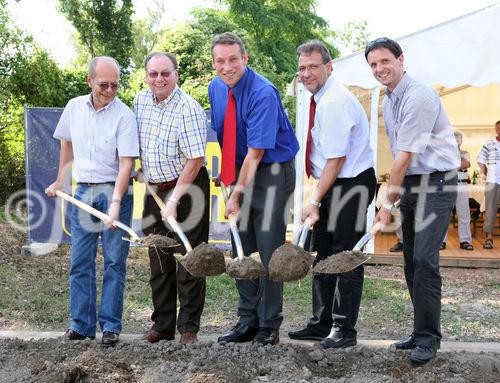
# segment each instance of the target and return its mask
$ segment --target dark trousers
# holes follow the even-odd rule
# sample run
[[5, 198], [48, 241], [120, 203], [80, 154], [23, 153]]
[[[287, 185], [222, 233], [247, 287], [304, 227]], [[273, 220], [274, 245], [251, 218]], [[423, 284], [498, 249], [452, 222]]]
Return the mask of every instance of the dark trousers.
[[[457, 195], [457, 179], [456, 172], [449, 173], [437, 172], [430, 175], [421, 175], [406, 176], [403, 185], [405, 191], [401, 198], [401, 206], [403, 239], [404, 269], [406, 281], [414, 308], [414, 335], [416, 344], [436, 348], [440, 347], [441, 332], [440, 325], [441, 303], [441, 278], [439, 268], [439, 249], [447, 231], [452, 211]], [[414, 189], [426, 184], [420, 192]]]
[[[193, 277], [182, 265], [177, 263], [173, 255], [174, 250], [179, 253], [179, 247], [173, 248], [161, 248], [149, 247], [149, 253], [151, 273], [150, 284], [152, 292], [153, 310], [151, 318], [154, 330], [165, 333], [175, 332], [177, 319], [177, 328], [180, 333], [191, 332], [198, 332], [205, 299], [205, 278]], [[206, 168], [202, 167], [188, 192], [181, 199], [177, 211], [177, 219], [187, 236], [193, 248], [203, 242], [208, 242], [209, 226], [209, 180]], [[147, 194], [145, 198], [143, 217], [143, 231], [146, 235], [151, 233], [165, 235], [177, 239], [176, 234], [167, 228], [161, 218], [160, 209], [151, 195]], [[193, 201], [189, 193], [195, 188], [202, 191], [204, 199]], [[165, 201], [171, 190], [158, 191], [158, 195]], [[198, 223], [191, 222], [190, 216], [202, 216]], [[177, 317], [177, 293], [179, 297], [180, 309]], [[185, 247], [181, 246], [181, 253], [185, 253]]]
[[[286, 163], [261, 164], [256, 172], [254, 184], [244, 196], [242, 201], [240, 219], [238, 223], [244, 254], [247, 256], [254, 252], [259, 251], [264, 267], [267, 269], [273, 251], [285, 242], [286, 228], [295, 182], [295, 170], [293, 160]], [[253, 327], [264, 327], [279, 329], [283, 319], [282, 309], [283, 303], [283, 283], [272, 281], [267, 277], [251, 280], [236, 280], [236, 285], [240, 296], [237, 313], [240, 318], [238, 322]], [[235, 246], [232, 251], [236, 254]]]
[[[338, 178], [322, 200], [320, 210], [320, 220], [314, 224], [312, 239], [313, 248], [317, 251], [316, 263], [342, 251], [352, 249], [366, 231], [366, 217], [367, 209], [375, 194], [376, 182], [374, 169], [370, 168], [352, 178]], [[362, 294], [364, 275], [364, 269], [362, 265], [349, 272], [338, 274], [313, 274], [312, 299], [313, 315], [307, 326], [309, 331], [327, 337], [333, 326], [347, 337], [356, 337], [355, 327], [359, 311]], [[347, 202], [343, 203], [343, 197]]]

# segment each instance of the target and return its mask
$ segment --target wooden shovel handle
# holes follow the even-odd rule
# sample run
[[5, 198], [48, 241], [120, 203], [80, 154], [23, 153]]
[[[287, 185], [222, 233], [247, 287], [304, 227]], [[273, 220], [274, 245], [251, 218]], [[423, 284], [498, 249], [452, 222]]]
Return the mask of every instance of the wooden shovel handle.
[[[71, 203], [85, 211], [90, 214], [102, 220], [103, 221], [110, 220], [110, 217], [106, 214], [90, 206], [83, 202], [78, 200], [71, 196], [59, 190], [56, 190], [56, 195], [61, 198]], [[123, 230], [128, 233], [134, 242], [140, 239], [138, 235], [129, 227], [119, 221], [113, 220], [111, 224]]]
[[[177, 234], [183, 243], [187, 253], [192, 251], [192, 247], [187, 237], [175, 218], [171, 216], [167, 217], [168, 222]], [[162, 209], [165, 207], [165, 203], [163, 201], [149, 184], [145, 182], [146, 187], [148, 191], [153, 197], [159, 208]]]

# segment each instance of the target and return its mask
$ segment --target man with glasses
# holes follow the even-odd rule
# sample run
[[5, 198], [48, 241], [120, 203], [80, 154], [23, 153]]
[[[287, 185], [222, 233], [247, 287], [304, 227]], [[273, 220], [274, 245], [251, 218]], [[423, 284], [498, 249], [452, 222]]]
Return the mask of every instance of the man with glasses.
[[68, 102], [54, 133], [55, 138], [61, 140], [60, 162], [57, 178], [46, 190], [48, 197], [55, 197], [56, 190], [63, 190], [74, 161], [73, 175], [77, 183], [75, 198], [107, 214], [109, 218], [105, 225], [77, 207], [72, 205], [71, 218], [71, 255], [70, 288], [71, 324], [64, 337], [70, 340], [94, 339], [96, 331], [96, 269], [95, 262], [99, 236], [101, 237], [104, 265], [101, 300], [97, 317], [103, 334], [102, 341], [103, 346], [113, 346], [118, 342], [122, 326], [123, 296], [125, 283], [126, 263], [130, 243], [122, 240], [123, 232], [112, 227], [112, 220], [118, 220], [130, 226], [132, 213], [131, 176], [133, 169], [133, 161], [139, 154], [136, 119], [133, 112], [116, 97], [120, 76], [120, 69], [116, 60], [110, 57], [96, 57], [91, 61], [87, 80], [92, 94], [74, 98]]
[[[152, 195], [145, 195], [143, 215], [143, 230], [145, 234], [156, 234], [173, 236], [174, 232], [164, 221], [170, 216], [178, 220], [193, 247], [208, 241], [209, 227], [209, 180], [205, 162], [205, 154], [208, 126], [206, 115], [200, 104], [193, 99], [177, 86], [178, 74], [178, 65], [175, 56], [168, 53], [154, 52], [145, 59], [145, 72], [148, 89], [139, 92], [134, 99], [134, 108], [137, 119], [139, 134], [141, 163], [144, 174], [144, 181], [153, 186], [162, 200], [166, 201], [166, 207], [160, 211]], [[150, 281], [154, 309], [151, 318], [154, 323], [145, 338], [152, 343], [162, 340], [174, 340], [177, 321], [177, 330], [181, 333], [180, 343], [196, 342], [205, 300], [205, 278], [194, 277], [180, 264], [176, 264], [173, 252], [177, 248], [149, 248], [151, 274]], [[177, 293], [179, 297], [180, 307], [177, 315]]]
[[[298, 150], [298, 142], [284, 110], [278, 90], [265, 78], [247, 66], [248, 56], [243, 42], [236, 34], [226, 32], [212, 38], [212, 66], [218, 75], [209, 85], [212, 129], [216, 131], [222, 150], [222, 162], [220, 180], [227, 186], [234, 183], [224, 216], [241, 216], [238, 223], [244, 252], [246, 256], [258, 251], [267, 269], [273, 251], [285, 242], [286, 225], [288, 220], [288, 206], [295, 182], [295, 170], [293, 160]], [[231, 331], [218, 338], [219, 342], [241, 342], [252, 341], [260, 345], [273, 345], [279, 342], [279, 328], [282, 322], [283, 283], [272, 281], [267, 277], [251, 280], [236, 280], [239, 296], [238, 311], [239, 321]]]
[[439, 250], [448, 229], [452, 210], [457, 196], [457, 170], [460, 165], [460, 155], [449, 120], [438, 95], [433, 89], [411, 78], [404, 70], [404, 56], [401, 48], [396, 41], [386, 38], [380, 38], [369, 43], [365, 50], [365, 57], [376, 80], [387, 87], [382, 106], [384, 122], [394, 157], [386, 198], [375, 219], [385, 225], [391, 222], [391, 211], [396, 200], [401, 199], [400, 209], [402, 217], [404, 268], [406, 281], [414, 308], [414, 323], [413, 332], [409, 338], [394, 344], [395, 349], [411, 349], [410, 359], [417, 363], [424, 363], [435, 357], [442, 336], [440, 326], [441, 300], [441, 278], [439, 270]]
[[[357, 98], [332, 77], [332, 59], [325, 45], [320, 40], [313, 40], [300, 45], [297, 50], [299, 75], [301, 82], [312, 93], [310, 106], [309, 127], [306, 149], [306, 174], [318, 180], [308, 203], [303, 210], [302, 221], [308, 219], [314, 224], [312, 240], [314, 248], [318, 252], [315, 263], [346, 250], [351, 250], [363, 235], [366, 230], [366, 215], [368, 206], [374, 197], [376, 185], [373, 152], [369, 144], [369, 126], [366, 114]], [[361, 265], [353, 270], [342, 274], [314, 274], [313, 279], [313, 315], [304, 329], [289, 332], [289, 338], [303, 340], [320, 340], [322, 348], [342, 348], [357, 345], [357, 332], [355, 328], [360, 306], [365, 268]]]

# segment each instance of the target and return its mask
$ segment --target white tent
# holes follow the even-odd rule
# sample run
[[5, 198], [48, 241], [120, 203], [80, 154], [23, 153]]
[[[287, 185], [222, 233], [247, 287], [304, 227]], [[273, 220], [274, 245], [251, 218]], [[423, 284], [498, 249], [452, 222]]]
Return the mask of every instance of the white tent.
[[[405, 69], [415, 79], [434, 87], [441, 86], [438, 90], [441, 96], [490, 84], [500, 84], [500, 33], [498, 29], [498, 23], [500, 19], [500, 3], [493, 5], [395, 40], [401, 45], [405, 58]], [[374, 78], [362, 51], [333, 61], [333, 75], [339, 83], [358, 88], [356, 94], [371, 105], [367, 107], [371, 126], [371, 143], [376, 153], [379, 134], [378, 124], [380, 115], [379, 108], [381, 86]], [[308, 122], [308, 93], [300, 84], [297, 88], [297, 134], [301, 148], [305, 147]], [[297, 174], [296, 193], [294, 209], [295, 225], [299, 223], [302, 208], [303, 162], [304, 154], [302, 150], [297, 156], [296, 162]], [[500, 119], [498, 103], [488, 115], [489, 120], [478, 126], [485, 128], [493, 125], [488, 124]], [[375, 208], [372, 204], [366, 225], [371, 226]], [[496, 99], [498, 101], [500, 86], [495, 85]], [[477, 125], [469, 124], [470, 130], [474, 129]], [[373, 252], [373, 247], [366, 249]], [[469, 95], [468, 100], [475, 96]], [[498, 116], [494, 120], [493, 115]]]
[[[413, 78], [430, 85], [437, 84], [450, 87], [466, 84], [474, 86], [483, 86], [487, 84], [500, 82], [500, 32], [498, 27], [500, 20], [500, 3], [496, 4], [409, 35], [396, 39], [401, 46], [405, 57], [405, 68]], [[373, 89], [380, 86], [373, 76], [366, 62], [363, 51], [334, 60], [334, 75], [337, 80], [347, 85], [353, 85], [367, 89]]]

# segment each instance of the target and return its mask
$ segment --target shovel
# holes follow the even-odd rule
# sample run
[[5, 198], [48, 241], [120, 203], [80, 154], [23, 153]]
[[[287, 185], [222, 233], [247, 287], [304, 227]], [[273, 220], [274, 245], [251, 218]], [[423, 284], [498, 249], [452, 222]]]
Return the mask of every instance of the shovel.
[[[186, 255], [175, 253], [174, 256], [184, 267], [192, 275], [196, 277], [203, 277], [220, 275], [225, 272], [226, 268], [224, 255], [222, 251], [213, 245], [202, 243], [193, 249], [189, 241], [181, 227], [175, 218], [170, 216], [166, 218], [170, 225], [179, 237], [181, 240], [186, 250]], [[148, 183], [145, 183], [149, 193], [153, 196], [159, 208], [162, 209], [166, 206], [163, 201]]]
[[[55, 192], [57, 196], [64, 200], [71, 203], [90, 214], [104, 221], [111, 219], [108, 215], [67, 194], [57, 189]], [[142, 239], [128, 226], [118, 221], [114, 220], [111, 224], [126, 232], [130, 237], [130, 242], [141, 243]]]
[[294, 243], [286, 243], [277, 248], [273, 253], [269, 265], [269, 276], [272, 281], [291, 282], [299, 280], [305, 277], [310, 269], [315, 257], [308, 252], [304, 250], [304, 246], [310, 226], [311, 219], [307, 218], [301, 228], [298, 236], [294, 239]]
[[[379, 221], [372, 226], [372, 227], [355, 245], [352, 250], [343, 251], [333, 255], [317, 263], [313, 268], [313, 272], [331, 274], [344, 273], [352, 270], [361, 265], [370, 259], [372, 256], [362, 252], [361, 249], [381, 230], [382, 226], [381, 222]], [[394, 204], [394, 208], [399, 207], [400, 202], [399, 200]]]
[[[260, 256], [258, 252], [253, 253], [249, 256], [244, 255], [243, 249], [237, 226], [236, 220], [234, 216], [230, 214], [229, 218], [230, 228], [237, 252], [237, 258], [233, 259], [226, 259], [226, 272], [230, 277], [238, 279], [255, 279], [259, 277], [267, 275], [267, 273], [262, 263]], [[227, 204], [229, 197], [225, 186], [222, 182], [220, 183], [225, 203]]]

